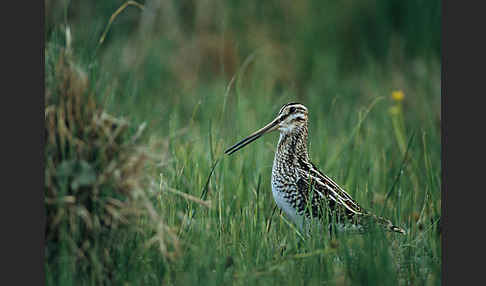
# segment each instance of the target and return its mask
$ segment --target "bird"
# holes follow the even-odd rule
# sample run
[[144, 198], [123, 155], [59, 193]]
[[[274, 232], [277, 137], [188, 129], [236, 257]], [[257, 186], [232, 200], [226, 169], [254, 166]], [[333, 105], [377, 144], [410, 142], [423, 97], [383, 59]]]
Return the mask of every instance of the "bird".
[[310, 160], [308, 150], [308, 109], [303, 104], [296, 102], [291, 102], [283, 105], [274, 119], [262, 128], [254, 132], [237, 143], [225, 150], [225, 154], [230, 155], [241, 149], [264, 135], [273, 131], [278, 130], [280, 134], [273, 162], [271, 180], [272, 193], [276, 204], [294, 224], [298, 226], [300, 230], [308, 230], [313, 221], [326, 218], [330, 232], [334, 227], [339, 231], [355, 230], [362, 233], [369, 229], [370, 223], [376, 223], [389, 231], [402, 234], [407, 234], [404, 229], [394, 225], [390, 220], [372, 213], [363, 208], [342, 188], [329, 177], [319, 170]]

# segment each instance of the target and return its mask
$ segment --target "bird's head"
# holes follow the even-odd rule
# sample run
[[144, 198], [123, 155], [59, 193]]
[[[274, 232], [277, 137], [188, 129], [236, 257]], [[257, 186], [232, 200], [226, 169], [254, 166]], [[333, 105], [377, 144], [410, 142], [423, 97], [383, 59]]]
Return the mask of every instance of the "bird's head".
[[307, 108], [303, 105], [299, 103], [289, 103], [284, 105], [283, 105], [275, 119], [262, 128], [253, 133], [236, 144], [226, 150], [225, 153], [229, 155], [237, 151], [267, 133], [269, 133], [275, 130], [279, 130], [283, 134], [291, 134], [299, 131], [303, 127], [307, 127], [308, 113]]

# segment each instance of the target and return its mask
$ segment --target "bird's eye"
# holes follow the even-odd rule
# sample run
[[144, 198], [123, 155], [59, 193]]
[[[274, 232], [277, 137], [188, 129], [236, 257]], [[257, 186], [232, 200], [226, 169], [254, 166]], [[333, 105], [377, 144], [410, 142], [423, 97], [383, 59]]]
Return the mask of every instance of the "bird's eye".
[[295, 111], [295, 107], [292, 106], [291, 108], [290, 106], [289, 113], [293, 113]]

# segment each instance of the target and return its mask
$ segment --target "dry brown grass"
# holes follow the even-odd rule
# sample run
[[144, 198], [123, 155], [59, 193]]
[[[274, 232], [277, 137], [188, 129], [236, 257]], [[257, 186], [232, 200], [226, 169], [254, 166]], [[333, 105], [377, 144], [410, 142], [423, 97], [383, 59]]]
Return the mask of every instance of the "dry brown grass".
[[[141, 229], [141, 221], [153, 230], [153, 235], [147, 239], [147, 243], [156, 242], [165, 257], [170, 259], [178, 254], [178, 241], [175, 235], [152, 206], [147, 188], [148, 179], [145, 173], [153, 157], [149, 148], [141, 142], [144, 124], [137, 129], [131, 127], [129, 121], [109, 115], [97, 102], [95, 95], [90, 88], [89, 80], [85, 72], [76, 65], [67, 51], [61, 50], [54, 71], [46, 87], [45, 128], [45, 184], [44, 188], [46, 215], [46, 260], [58, 259], [60, 242], [67, 242], [69, 255], [73, 256], [76, 262], [91, 268], [94, 244], [117, 235], [118, 231]], [[97, 263], [101, 263], [103, 271], [109, 271], [112, 263], [109, 253], [111, 245], [106, 243], [102, 252], [97, 252]]]

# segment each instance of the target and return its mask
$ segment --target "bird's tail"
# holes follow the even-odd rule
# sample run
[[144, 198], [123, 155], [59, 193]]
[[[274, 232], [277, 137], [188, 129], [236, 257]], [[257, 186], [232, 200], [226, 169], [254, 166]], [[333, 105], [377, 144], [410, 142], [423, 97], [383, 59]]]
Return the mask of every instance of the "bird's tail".
[[403, 234], [405, 235], [406, 233], [407, 232], [403, 229], [394, 225], [393, 224], [390, 220], [387, 219], [373, 214], [368, 214], [373, 217], [373, 219], [386, 229], [386, 230]]

